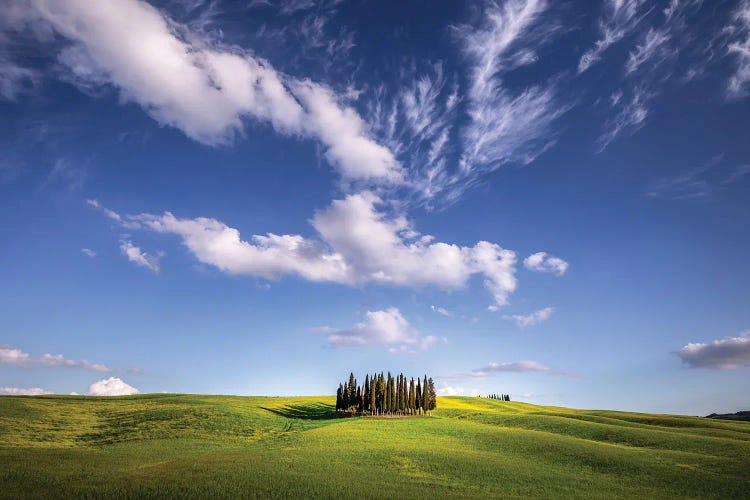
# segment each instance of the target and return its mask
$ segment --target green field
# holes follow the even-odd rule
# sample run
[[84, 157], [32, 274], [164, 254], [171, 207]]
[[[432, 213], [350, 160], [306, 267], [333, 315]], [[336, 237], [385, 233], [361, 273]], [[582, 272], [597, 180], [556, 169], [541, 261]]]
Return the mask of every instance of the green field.
[[408, 498], [433, 497], [724, 498], [750, 498], [750, 423], [665, 415], [569, 409], [465, 397], [440, 397], [434, 416], [393, 419], [361, 417], [335, 418], [332, 397], [271, 398], [180, 395], [146, 395], [108, 398], [61, 396], [0, 398], [0, 498], [199, 496], [203, 497], [353, 497]]

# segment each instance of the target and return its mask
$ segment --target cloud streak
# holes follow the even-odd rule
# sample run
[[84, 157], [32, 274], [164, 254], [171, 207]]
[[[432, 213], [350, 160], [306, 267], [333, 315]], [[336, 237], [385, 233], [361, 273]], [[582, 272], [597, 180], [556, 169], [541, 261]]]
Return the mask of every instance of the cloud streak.
[[38, 357], [33, 357], [27, 353], [15, 348], [4, 347], [0, 349], [0, 364], [6, 364], [25, 367], [32, 366], [62, 367], [75, 368], [80, 368], [89, 371], [108, 373], [114, 371], [105, 365], [92, 363], [84, 360], [74, 360], [68, 359], [60, 354], [44, 354]]
[[547, 320], [554, 312], [554, 308], [550, 307], [547, 307], [527, 315], [503, 315], [503, 319], [515, 322], [518, 327], [522, 328], [539, 324]]
[[645, 15], [641, 10], [645, 0], [605, 0], [602, 15], [599, 21], [600, 38], [595, 43], [593, 47], [585, 52], [581, 57], [578, 64], [578, 73], [581, 74], [600, 61], [604, 52], [610, 47], [630, 34], [638, 25]]
[[4, 387], [0, 387], [0, 396], [33, 396], [46, 395], [53, 394], [53, 392], [37, 387], [33, 388], [26, 388]]
[[132, 262], [138, 266], [146, 268], [157, 274], [160, 270], [159, 258], [148, 254], [146, 252], [142, 251], [140, 247], [136, 246], [129, 240], [124, 240], [120, 242], [120, 249], [123, 255], [126, 256], [129, 261]]
[[726, 31], [731, 34], [731, 40], [727, 47], [727, 51], [735, 58], [736, 68], [727, 83], [727, 97], [731, 99], [738, 99], [747, 96], [750, 85], [750, 0], [743, 0], [737, 7], [732, 16], [732, 22], [727, 26]]
[[486, 378], [499, 373], [545, 373], [550, 375], [569, 376], [575, 376], [573, 372], [555, 369], [534, 360], [522, 360], [518, 361], [497, 363], [493, 362], [465, 373], [449, 376], [439, 377], [445, 379], [459, 379]]

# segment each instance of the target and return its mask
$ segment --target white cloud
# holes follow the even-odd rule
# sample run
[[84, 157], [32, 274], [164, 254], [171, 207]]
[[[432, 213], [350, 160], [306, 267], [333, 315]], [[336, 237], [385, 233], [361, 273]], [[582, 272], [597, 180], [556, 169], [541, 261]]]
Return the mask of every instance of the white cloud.
[[446, 384], [442, 384], [436, 388], [436, 391], [439, 396], [459, 396], [466, 395], [477, 396], [481, 393], [477, 388], [468, 389], [458, 386], [451, 386]]
[[598, 138], [599, 152], [603, 151], [616, 137], [626, 130], [634, 133], [644, 125], [645, 121], [649, 114], [649, 103], [656, 95], [642, 87], [633, 88], [630, 99], [622, 103], [619, 110], [605, 123], [603, 134]]
[[539, 362], [530, 360], [523, 360], [514, 362], [492, 363], [474, 370], [465, 376], [476, 378], [484, 378], [494, 373], [507, 372], [540, 372], [559, 375], [565, 375], [570, 373], [553, 369]]
[[386, 310], [366, 312], [364, 321], [349, 329], [337, 329], [329, 327], [320, 327], [315, 329], [316, 333], [324, 334], [329, 342], [337, 347], [382, 344], [395, 345], [388, 350], [395, 353], [412, 353], [429, 349], [436, 343], [437, 338], [433, 336], [423, 336], [415, 329], [409, 323], [397, 308], [391, 307]]
[[664, 16], [648, 16], [655, 11], [652, 4], [637, 2], [610, 3], [611, 9], [622, 9], [625, 31], [618, 31], [624, 36], [635, 30], [647, 16], [663, 20], [657, 27], [649, 27], [639, 38], [639, 42], [630, 50], [624, 69], [626, 79], [621, 82], [624, 88], [615, 92], [616, 99], [610, 99], [610, 115], [604, 126], [604, 131], [597, 141], [601, 153], [617, 136], [626, 131], [634, 133], [644, 125], [650, 113], [650, 107], [652, 102], [667, 82], [671, 81], [680, 52], [696, 40], [695, 33], [687, 19], [698, 11], [702, 4], [701, 0], [674, 0], [660, 13]]
[[97, 256], [97, 253], [93, 250], [84, 247], [84, 248], [81, 249], [82, 253], [89, 257], [93, 257], [92, 258]]
[[24, 24], [35, 25], [33, 32], [54, 32], [72, 42], [58, 55], [58, 62], [70, 72], [69, 79], [84, 88], [112, 85], [118, 89], [123, 100], [136, 102], [159, 123], [180, 129], [190, 138], [211, 145], [230, 143], [245, 132], [244, 122], [250, 119], [270, 124], [280, 134], [317, 138], [326, 147], [326, 156], [344, 177], [352, 179], [373, 179], [396, 182], [401, 181], [401, 168], [390, 151], [372, 140], [356, 112], [342, 105], [332, 91], [319, 84], [297, 80], [278, 73], [268, 62], [254, 57], [240, 48], [221, 46], [202, 35], [174, 22], [148, 3], [138, 0], [121, 0], [115, 3], [80, 0], [36, 0], [28, 2], [15, 2], [17, 10], [25, 14]]
[[539, 272], [552, 273], [558, 276], [562, 276], [567, 271], [569, 264], [562, 259], [549, 255], [545, 252], [538, 252], [525, 258], [523, 262], [524, 266], [531, 271]]
[[129, 385], [119, 378], [113, 377], [108, 377], [110, 378], [100, 380], [91, 384], [88, 390], [88, 395], [93, 396], [121, 396], [139, 394], [139, 390]]
[[200, 262], [214, 266], [229, 274], [257, 276], [272, 279], [293, 273], [311, 281], [325, 281], [345, 284], [376, 283], [415, 287], [432, 285], [448, 289], [462, 288], [474, 274], [483, 275], [485, 287], [492, 293], [495, 307], [504, 306], [517, 284], [515, 274], [516, 254], [488, 241], [481, 241], [470, 247], [433, 241], [432, 236], [419, 234], [404, 216], [390, 215], [379, 209], [383, 206], [382, 200], [371, 192], [366, 191], [333, 201], [328, 208], [316, 212], [311, 222], [321, 239], [312, 239], [297, 235], [253, 235], [250, 242], [241, 239], [239, 231], [211, 218], [180, 219], [168, 212], [162, 215], [144, 214], [124, 217], [124, 223], [158, 232], [179, 235], [183, 243]]
[[431, 305], [431, 309], [435, 312], [441, 315], [448, 317], [452, 317], [453, 315], [451, 312], [444, 308], [439, 306]]
[[52, 392], [41, 388], [26, 388], [4, 387], [0, 387], [0, 396], [29, 396], [46, 395], [53, 394]]
[[121, 222], [121, 216], [115, 212], [107, 208], [102, 206], [96, 199], [85, 199], [86, 203], [90, 206], [102, 211], [106, 216], [115, 221]]
[[81, 368], [89, 371], [104, 372], [111, 372], [112, 370], [106, 366], [101, 364], [96, 364], [83, 360], [74, 360], [68, 359], [60, 354], [44, 354], [38, 357], [33, 357], [26, 353], [18, 349], [8, 348], [0, 348], [0, 364], [10, 364], [18, 366], [25, 366], [38, 365], [52, 367], [62, 367]]
[[570, 108], [558, 102], [554, 83], [529, 87], [514, 93], [504, 85], [503, 78], [517, 66], [532, 63], [536, 60], [534, 53], [537, 46], [550, 41], [557, 27], [539, 23], [542, 13], [548, 8], [545, 0], [508, 0], [502, 4], [490, 3], [485, 8], [483, 24], [478, 29], [462, 26], [456, 29], [466, 55], [471, 64], [467, 106], [470, 122], [463, 132], [463, 150], [457, 175], [463, 178], [463, 184], [456, 187], [460, 190], [471, 184], [478, 173], [495, 170], [507, 162], [529, 163], [554, 143], [555, 138], [550, 126]]
[[514, 321], [518, 327], [524, 328], [523, 327], [536, 325], [545, 321], [551, 316], [555, 309], [551, 307], [547, 307], [527, 315], [504, 315], [503, 319]]
[[29, 354], [25, 353], [18, 349], [4, 348], [0, 348], [0, 363], [6, 364], [23, 365], [33, 361]]
[[4, 57], [0, 53], [0, 98], [10, 101], [14, 101], [18, 96], [30, 88], [38, 85], [41, 76], [35, 71], [28, 68], [21, 67]]
[[626, 73], [629, 74], [636, 71], [647, 61], [657, 59], [663, 59], [669, 53], [669, 48], [667, 45], [670, 39], [670, 34], [666, 29], [660, 30], [650, 29], [645, 36], [643, 42], [630, 52], [626, 65]]
[[741, 98], [746, 96], [750, 87], [750, 0], [743, 0], [737, 7], [732, 16], [732, 22], [725, 30], [732, 35], [731, 40], [727, 47], [728, 52], [736, 58], [736, 70], [727, 83], [727, 96], [730, 98]]
[[129, 240], [124, 240], [120, 242], [120, 248], [123, 254], [127, 257], [129, 261], [134, 263], [139, 266], [144, 267], [156, 273], [160, 271], [159, 258], [155, 256], [149, 255], [141, 250], [140, 247], [136, 246]]
[[601, 59], [603, 53], [612, 45], [618, 42], [633, 31], [637, 26], [645, 14], [640, 12], [641, 6], [646, 2], [642, 0], [605, 0], [603, 13], [599, 23], [601, 36], [596, 42], [593, 48], [586, 51], [579, 60], [578, 69], [579, 74], [584, 72]]
[[690, 343], [686, 345], [676, 353], [686, 364], [693, 368], [730, 369], [750, 368], [750, 331], [746, 331], [735, 337], [729, 337], [708, 343]]

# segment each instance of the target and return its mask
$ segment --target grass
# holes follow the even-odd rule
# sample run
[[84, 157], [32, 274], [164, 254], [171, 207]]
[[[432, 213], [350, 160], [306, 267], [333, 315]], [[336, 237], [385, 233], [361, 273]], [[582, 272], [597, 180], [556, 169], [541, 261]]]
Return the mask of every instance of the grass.
[[0, 398], [0, 498], [115, 497], [268, 497], [461, 498], [494, 497], [647, 498], [750, 498], [750, 423], [668, 415], [579, 410], [465, 397], [440, 397], [433, 417], [396, 419], [338, 418], [332, 407], [333, 397], [272, 398], [181, 395], [143, 395], [112, 398], [57, 396]]

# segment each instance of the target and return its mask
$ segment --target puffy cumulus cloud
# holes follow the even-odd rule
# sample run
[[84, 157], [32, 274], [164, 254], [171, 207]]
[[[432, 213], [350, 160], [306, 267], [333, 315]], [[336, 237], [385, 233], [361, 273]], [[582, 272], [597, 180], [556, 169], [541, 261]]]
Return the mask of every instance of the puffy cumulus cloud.
[[314, 82], [297, 80], [279, 73], [270, 64], [237, 47], [222, 46], [203, 35], [175, 22], [156, 8], [141, 0], [121, 0], [117, 2], [90, 2], [86, 0], [17, 0], [12, 2], [18, 26], [31, 26], [32, 34], [53, 32], [70, 42], [58, 55], [58, 63], [69, 71], [68, 80], [86, 89], [111, 85], [118, 89], [123, 100], [136, 102], [159, 123], [180, 129], [190, 138], [209, 145], [226, 144], [244, 133], [244, 122], [248, 119], [270, 124], [278, 133], [317, 139], [325, 146], [327, 158], [345, 178], [382, 180], [396, 182], [402, 180], [401, 167], [389, 150], [370, 138], [362, 121], [355, 111], [343, 104], [331, 90]]
[[81, 249], [82, 253], [87, 256], [92, 258], [97, 256], [97, 255], [96, 251], [95, 251], [85, 247]]
[[41, 388], [26, 388], [4, 387], [0, 387], [0, 396], [31, 396], [46, 395], [53, 394], [52, 392]]
[[18, 349], [8, 348], [0, 348], [0, 364], [10, 364], [18, 366], [30, 366], [35, 365], [53, 367], [60, 367], [81, 368], [89, 371], [102, 372], [111, 372], [112, 370], [105, 365], [92, 363], [84, 360], [74, 360], [65, 358], [62, 354], [44, 354], [38, 357], [34, 357]]
[[464, 395], [479, 396], [480, 392], [477, 388], [467, 389], [463, 387], [447, 385], [448, 384], [443, 384], [435, 389], [439, 396], [460, 396]]
[[110, 378], [100, 380], [91, 384], [88, 390], [88, 395], [93, 396], [119, 396], [139, 394], [139, 390], [129, 385], [119, 378], [113, 377], [108, 377]]
[[551, 307], [547, 307], [545, 308], [534, 312], [528, 315], [504, 315], [502, 319], [513, 321], [521, 328], [538, 324], [547, 320], [551, 316], [555, 309]]
[[295, 274], [309, 280], [353, 284], [370, 282], [410, 287], [435, 286], [450, 289], [463, 287], [473, 275], [482, 275], [486, 287], [494, 297], [493, 308], [506, 304], [517, 283], [515, 275], [516, 253], [491, 242], [481, 241], [470, 247], [434, 241], [433, 236], [419, 234], [405, 217], [386, 213], [381, 199], [371, 192], [366, 191], [333, 201], [330, 206], [315, 213], [311, 223], [320, 238], [308, 238], [298, 235], [253, 235], [249, 241], [242, 239], [238, 230], [212, 218], [181, 219], [168, 212], [161, 215], [145, 214], [124, 217], [122, 223], [162, 233], [178, 235], [184, 244], [199, 261], [231, 274], [256, 276], [273, 279], [290, 274]]
[[686, 345], [676, 353], [687, 365], [693, 368], [728, 369], [750, 368], [750, 331], [746, 331], [735, 337], [729, 337], [708, 343], [690, 343]]
[[121, 253], [126, 256], [129, 261], [134, 263], [140, 267], [144, 267], [156, 273], [158, 273], [160, 269], [159, 258], [148, 254], [146, 252], [142, 251], [140, 247], [136, 246], [129, 240], [124, 240], [120, 242]]
[[524, 259], [523, 263], [526, 268], [532, 271], [539, 272], [552, 273], [558, 276], [562, 276], [567, 271], [569, 264], [560, 258], [549, 255], [545, 252], [539, 252], [529, 256]]
[[331, 345], [338, 347], [379, 344], [385, 344], [392, 345], [389, 352], [412, 353], [428, 349], [435, 344], [438, 338], [431, 336], [423, 336], [414, 328], [410, 324], [397, 308], [391, 307], [386, 310], [366, 312], [364, 321], [357, 324], [351, 329], [339, 329], [328, 327], [320, 327], [313, 330], [318, 333], [324, 334]]
[[6, 364], [23, 365], [33, 361], [29, 354], [22, 351], [18, 349], [6, 348], [0, 348], [0, 363]]

